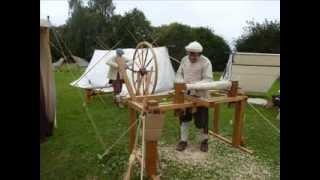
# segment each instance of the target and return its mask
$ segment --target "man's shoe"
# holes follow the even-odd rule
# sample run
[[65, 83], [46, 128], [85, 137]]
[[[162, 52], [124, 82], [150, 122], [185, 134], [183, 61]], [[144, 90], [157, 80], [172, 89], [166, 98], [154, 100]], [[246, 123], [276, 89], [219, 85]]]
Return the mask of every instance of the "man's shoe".
[[208, 140], [206, 140], [208, 139], [204, 140], [201, 142], [200, 149], [202, 152], [208, 152]]
[[187, 146], [187, 142], [185, 141], [180, 141], [177, 146], [176, 149], [178, 151], [184, 151], [185, 150]]

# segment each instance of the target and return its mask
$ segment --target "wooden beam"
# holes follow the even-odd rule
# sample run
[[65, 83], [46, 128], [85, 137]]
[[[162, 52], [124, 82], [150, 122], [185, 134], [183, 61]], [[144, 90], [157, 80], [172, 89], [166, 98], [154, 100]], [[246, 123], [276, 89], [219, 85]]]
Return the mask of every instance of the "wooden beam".
[[139, 103], [135, 101], [129, 100], [128, 102], [127, 100], [128, 106], [129, 107], [130, 107], [139, 112], [141, 112], [145, 109], [144, 108], [142, 103]]
[[196, 106], [202, 106], [209, 107], [210, 105], [210, 103], [204, 99], [195, 97], [194, 96], [186, 95], [185, 94], [185, 99], [192, 102], [196, 103]]
[[220, 135], [215, 133], [210, 130], [209, 129], [209, 134], [210, 134], [219, 139], [225, 142], [225, 143], [232, 144], [232, 141]]
[[139, 102], [141, 102], [143, 100], [160, 100], [164, 98], [169, 98], [174, 96], [171, 94], [165, 94], [163, 95], [151, 95], [139, 96], [135, 96], [135, 100]]
[[[232, 141], [224, 137], [209, 130], [209, 134], [215, 137], [225, 143], [228, 143], [226, 144], [232, 145]], [[242, 146], [239, 146], [235, 148], [242, 150], [241, 151], [251, 154], [255, 153], [253, 151], [246, 148]]]
[[237, 147], [241, 145], [242, 132], [244, 112], [245, 106], [245, 100], [241, 100], [243, 101], [236, 102], [235, 105], [235, 114], [233, 126], [233, 133], [232, 142], [233, 146]]
[[235, 97], [237, 94], [239, 85], [238, 81], [233, 81], [231, 82], [232, 84], [230, 90], [228, 94], [229, 97]]
[[135, 139], [136, 135], [136, 131], [137, 125], [132, 125], [136, 122], [137, 118], [137, 114], [135, 110], [133, 108], [129, 107], [128, 110], [129, 108], [129, 116], [130, 120], [129, 123], [129, 127], [133, 126], [130, 130], [129, 148], [129, 153], [132, 153], [132, 151], [134, 147]]
[[[186, 88], [186, 84], [184, 83], [174, 83], [174, 93], [175, 91], [173, 98], [173, 103], [178, 104], [184, 103], [185, 99], [184, 95], [185, 95]], [[184, 111], [181, 109], [175, 109], [174, 111], [174, 115], [176, 116], [180, 116]]]
[[184, 101], [184, 93], [186, 90], [186, 84], [184, 83], [174, 83], [174, 85], [175, 93], [173, 102], [177, 104], [179, 103], [183, 103]]
[[157, 158], [158, 160], [157, 153], [157, 141], [146, 141], [146, 156], [145, 161], [147, 176], [151, 178], [152, 176], [156, 176], [157, 172]]
[[192, 102], [186, 102], [182, 104], [171, 104], [161, 105], [160, 103], [159, 108], [161, 112], [163, 112], [171, 110], [179, 109], [183, 109], [191, 107], [193, 107], [196, 105]]
[[205, 100], [210, 103], [210, 106], [214, 106], [214, 104], [221, 103], [236, 102], [243, 100], [247, 98], [246, 96], [238, 96], [234, 97], [213, 97]]

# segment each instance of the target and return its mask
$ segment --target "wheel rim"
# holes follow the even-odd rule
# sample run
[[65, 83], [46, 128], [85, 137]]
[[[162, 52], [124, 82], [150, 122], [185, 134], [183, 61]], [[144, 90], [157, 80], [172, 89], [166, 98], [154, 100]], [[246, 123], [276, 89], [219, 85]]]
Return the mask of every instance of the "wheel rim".
[[153, 94], [155, 91], [157, 83], [158, 69], [157, 59], [156, 54], [151, 44], [145, 41], [139, 43], [138, 44], [134, 53], [133, 58], [133, 64], [132, 79], [136, 95], [142, 95]]

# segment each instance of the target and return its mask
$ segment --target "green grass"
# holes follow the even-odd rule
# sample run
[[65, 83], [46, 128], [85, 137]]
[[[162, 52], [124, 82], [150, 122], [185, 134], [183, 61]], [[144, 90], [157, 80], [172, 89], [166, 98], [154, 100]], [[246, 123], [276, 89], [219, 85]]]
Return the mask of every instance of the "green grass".
[[[92, 124], [87, 117], [83, 106], [83, 102], [80, 96], [84, 99], [84, 92], [68, 84], [82, 75], [80, 71], [61, 71], [55, 73], [57, 93], [57, 126], [52, 137], [50, 137], [46, 143], [41, 144], [41, 159], [40, 164], [41, 168], [40, 179], [120, 179], [125, 169], [128, 158], [128, 135], [121, 139], [117, 145], [111, 150], [109, 155], [105, 159], [101, 160], [97, 159], [97, 154], [102, 152], [106, 149], [100, 144]], [[278, 133], [265, 121], [248, 106], [245, 113], [245, 135], [247, 147], [255, 152], [253, 156], [257, 161], [266, 163], [271, 172], [271, 179], [279, 179], [280, 159], [280, 138]], [[113, 105], [111, 94], [99, 97], [95, 97], [92, 102], [88, 105], [88, 110], [107, 148], [128, 128], [128, 113], [126, 108], [122, 109], [117, 108]], [[210, 169], [202, 172], [201, 169], [191, 169], [187, 172], [183, 171], [173, 162], [168, 162], [168, 168], [165, 169], [164, 175], [165, 179], [172, 179], [170, 177], [175, 177], [175, 179], [192, 179], [190, 175], [196, 171], [209, 179], [230, 179], [230, 170], [238, 167], [227, 165], [220, 171], [215, 171], [215, 166]], [[167, 112], [166, 118], [161, 144], [174, 146], [177, 143], [179, 135], [178, 121], [172, 112]], [[233, 116], [233, 109], [224, 105], [221, 109], [221, 116], [220, 131], [223, 136], [231, 137], [232, 127], [229, 123]], [[276, 109], [266, 109], [256, 106], [275, 126], [279, 127], [279, 121], [275, 118], [277, 114]], [[269, 96], [279, 89], [279, 82], [276, 82], [270, 91], [267, 96]], [[195, 141], [196, 128], [192, 127], [190, 137], [192, 141]], [[226, 149], [222, 151], [222, 156], [229, 154], [231, 150]], [[219, 77], [219, 73], [214, 74], [215, 79]], [[212, 115], [210, 111], [210, 119], [212, 119]]]

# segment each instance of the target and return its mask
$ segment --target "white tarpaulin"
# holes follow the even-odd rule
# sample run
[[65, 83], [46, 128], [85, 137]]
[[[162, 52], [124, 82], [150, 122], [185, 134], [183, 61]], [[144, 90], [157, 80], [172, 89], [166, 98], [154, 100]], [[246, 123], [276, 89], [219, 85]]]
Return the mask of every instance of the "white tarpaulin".
[[245, 92], [259, 92], [266, 93], [271, 87], [274, 82], [279, 78], [280, 74], [280, 54], [253, 53], [242, 53], [238, 52], [230, 55], [228, 63], [223, 77], [221, 77], [221, 80], [234, 80], [239, 81], [240, 88]]
[[258, 98], [248, 98], [247, 101], [248, 103], [264, 106], [266, 106], [268, 102], [266, 99]]
[[[117, 51], [113, 50], [110, 51], [106, 50], [95, 50], [94, 54], [87, 68], [82, 76], [77, 80], [71, 83], [71, 85], [77, 87], [86, 89], [98, 89], [105, 92], [112, 92], [112, 88], [110, 84], [108, 84], [109, 80], [107, 77], [107, 74], [110, 66], [106, 65], [106, 61], [115, 56]], [[174, 70], [170, 61], [168, 51], [166, 47], [157, 47], [152, 49], [156, 52], [158, 68], [158, 76], [157, 85], [154, 93], [159, 93], [173, 89], [175, 74]], [[132, 59], [135, 49], [131, 48], [126, 48], [128, 49], [124, 49], [124, 56], [128, 57], [128, 58]], [[128, 77], [132, 85], [132, 71], [127, 70]], [[127, 90], [125, 86], [123, 86], [122, 95], [127, 95]], [[153, 56], [149, 53], [146, 59], [149, 59]]]

